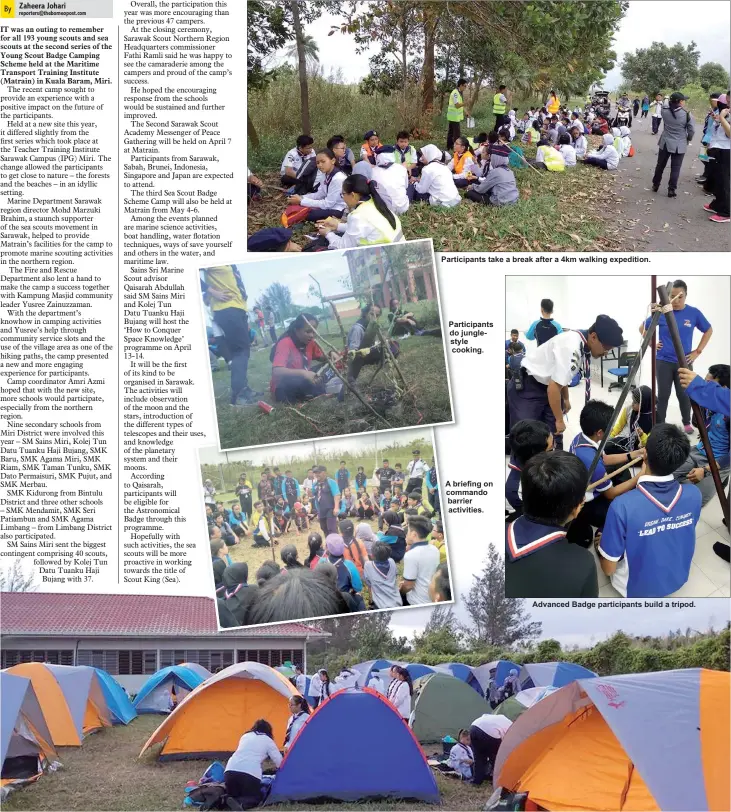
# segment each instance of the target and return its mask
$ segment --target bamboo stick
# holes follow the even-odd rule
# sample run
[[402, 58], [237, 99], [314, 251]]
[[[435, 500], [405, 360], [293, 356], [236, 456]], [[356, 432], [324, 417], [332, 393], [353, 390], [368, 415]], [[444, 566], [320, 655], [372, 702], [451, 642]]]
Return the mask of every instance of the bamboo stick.
[[602, 484], [611, 479], [618, 474], [638, 464], [642, 464], [642, 458], [640, 457], [631, 460], [595, 482], [590, 484], [587, 488], [587, 492], [593, 491], [597, 487]]

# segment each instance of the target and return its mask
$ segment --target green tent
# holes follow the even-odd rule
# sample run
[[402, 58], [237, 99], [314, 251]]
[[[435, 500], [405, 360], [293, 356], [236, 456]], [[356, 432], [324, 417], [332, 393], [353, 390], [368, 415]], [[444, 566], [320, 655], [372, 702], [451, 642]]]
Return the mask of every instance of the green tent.
[[410, 725], [416, 738], [421, 742], [439, 742], [446, 734], [456, 738], [460, 728], [469, 728], [473, 721], [490, 710], [488, 704], [475, 690], [462, 680], [446, 674], [434, 673], [415, 680]]
[[500, 714], [505, 716], [514, 722], [527, 708], [517, 700], [515, 696], [511, 696], [506, 700], [499, 704], [492, 712], [494, 714]]

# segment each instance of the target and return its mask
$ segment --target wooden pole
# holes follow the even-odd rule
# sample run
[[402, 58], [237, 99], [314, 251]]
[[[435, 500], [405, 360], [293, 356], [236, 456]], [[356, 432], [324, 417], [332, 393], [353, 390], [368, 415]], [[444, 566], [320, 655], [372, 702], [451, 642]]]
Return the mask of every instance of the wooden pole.
[[330, 305], [333, 311], [334, 316], [337, 322], [341, 335], [343, 342], [343, 347], [347, 352], [347, 339], [346, 335], [341, 319], [340, 315], [333, 301], [330, 301]]
[[642, 464], [642, 457], [631, 460], [595, 482], [590, 484], [587, 488], [587, 492], [593, 491], [597, 487], [602, 484], [611, 479], [616, 475], [638, 464]]
[[[701, 407], [691, 399], [690, 402], [696, 421], [701, 440], [709, 465], [726, 523], [729, 523], [729, 502], [726, 496], [720, 476], [719, 470], [708, 435]], [[667, 289], [661, 286], [657, 288], [660, 303], [667, 312], [665, 312], [666, 323], [677, 359], [679, 368], [690, 368], [685, 354]]]

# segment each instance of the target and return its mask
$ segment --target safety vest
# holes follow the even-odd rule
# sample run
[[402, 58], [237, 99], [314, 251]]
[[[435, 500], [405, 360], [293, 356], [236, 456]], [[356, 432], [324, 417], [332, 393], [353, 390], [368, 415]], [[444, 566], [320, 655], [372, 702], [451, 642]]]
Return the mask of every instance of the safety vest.
[[501, 93], [497, 92], [494, 96], [493, 103], [493, 115], [501, 115], [505, 113], [506, 109], [506, 103], [500, 100]]
[[454, 155], [453, 162], [454, 160], [454, 174], [457, 175], [463, 173], [463, 168], [467, 158], [474, 160], [474, 157], [470, 151], [466, 150], [461, 156]]
[[379, 233], [380, 239], [370, 240], [363, 239], [359, 240], [359, 245], [370, 245], [385, 244], [402, 241], [403, 237], [399, 218], [394, 215], [396, 222], [396, 229], [392, 228], [388, 221], [376, 208], [372, 199], [360, 204], [348, 217], [365, 221], [371, 228]]
[[454, 105], [463, 103], [463, 99], [461, 94], [458, 89], [454, 89], [450, 94], [447, 115], [448, 121], [455, 122], [461, 122], [464, 118], [464, 108], [462, 107], [458, 108]]
[[565, 161], [563, 155], [553, 148], [543, 150], [544, 162], [549, 172], [550, 171], [565, 171]]
[[551, 96], [552, 100], [546, 109], [547, 109], [548, 113], [552, 115], [558, 113], [560, 106], [560, 100], [556, 97], [552, 97]]

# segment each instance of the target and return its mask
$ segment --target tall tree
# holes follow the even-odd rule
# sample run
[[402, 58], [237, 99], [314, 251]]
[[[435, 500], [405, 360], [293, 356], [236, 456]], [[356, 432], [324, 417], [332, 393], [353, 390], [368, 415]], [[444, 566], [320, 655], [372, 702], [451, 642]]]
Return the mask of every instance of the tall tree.
[[638, 49], [633, 53], [626, 53], [621, 64], [621, 70], [626, 84], [634, 90], [652, 93], [664, 90], [676, 90], [698, 79], [698, 63], [700, 54], [694, 41], [685, 47], [679, 42], [672, 46], [654, 41], [649, 48]]
[[291, 12], [297, 52], [298, 72], [300, 88], [301, 116], [302, 131], [307, 134], [311, 133], [307, 68], [307, 56], [305, 46], [305, 37], [300, 16], [299, 0], [289, 0], [289, 5]]
[[[316, 68], [319, 63], [319, 47], [314, 39], [311, 35], [303, 34], [303, 45], [305, 56], [305, 60], [307, 68], [312, 71]], [[299, 61], [299, 48], [296, 42], [287, 48], [286, 53], [287, 58]]]
[[291, 292], [288, 286], [275, 282], [268, 286], [260, 296], [255, 304], [264, 311], [272, 311], [276, 314], [283, 320], [288, 318], [292, 315], [293, 305]]
[[413, 638], [414, 654], [419, 661], [432, 656], [456, 655], [460, 650], [462, 632], [451, 605], [441, 606], [437, 605], [433, 609], [422, 634], [415, 633]]
[[713, 89], [719, 90], [728, 90], [729, 82], [729, 74], [720, 63], [714, 62], [706, 62], [701, 65], [698, 72], [698, 79], [699, 83], [707, 93]]
[[35, 582], [35, 573], [32, 568], [26, 573], [23, 567], [23, 563], [22, 559], [16, 559], [13, 564], [5, 568], [0, 569], [0, 592], [30, 592], [38, 590], [39, 586]]
[[490, 543], [488, 547], [488, 554], [481, 574], [473, 577], [473, 584], [463, 602], [470, 616], [470, 623], [467, 628], [470, 643], [475, 646], [482, 644], [501, 646], [510, 646], [538, 637], [542, 627], [541, 622], [531, 620], [525, 609], [524, 600], [505, 598], [505, 581], [504, 564], [494, 544]]

